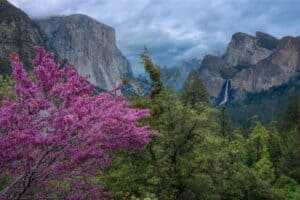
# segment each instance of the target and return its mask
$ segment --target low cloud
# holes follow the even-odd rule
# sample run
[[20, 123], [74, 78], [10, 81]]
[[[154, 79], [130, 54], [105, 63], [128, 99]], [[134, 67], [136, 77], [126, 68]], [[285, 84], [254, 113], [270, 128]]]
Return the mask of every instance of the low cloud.
[[287, 35], [300, 35], [300, 10], [299, 1], [295, 0], [266, 0], [262, 1], [258, 0], [214, 0], [210, 1], [202, 0], [129, 0], [44, 0], [11, 0], [11, 2], [25, 11], [32, 17], [40, 17], [52, 15], [66, 15], [76, 13], [86, 14], [98, 20], [115, 28], [118, 46], [132, 64], [135, 72], [141, 72], [142, 68], [139, 63], [139, 55], [142, 51], [144, 46], [147, 46], [150, 51], [155, 62], [161, 65], [171, 66], [179, 60], [194, 57], [203, 57], [203, 55], [210, 53], [219, 54], [223, 52], [233, 33], [238, 32], [245, 32], [253, 35], [256, 31], [261, 31], [269, 33], [277, 37], [281, 37]]

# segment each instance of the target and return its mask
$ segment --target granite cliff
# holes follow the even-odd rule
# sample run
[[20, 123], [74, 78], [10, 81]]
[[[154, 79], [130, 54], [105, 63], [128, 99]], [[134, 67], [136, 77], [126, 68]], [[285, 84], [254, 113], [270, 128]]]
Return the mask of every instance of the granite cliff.
[[122, 77], [128, 77], [132, 76], [132, 73], [130, 65], [128, 61], [122, 54], [116, 45], [115, 33], [114, 29], [87, 16], [78, 14], [67, 16], [62, 16], [50, 17], [42, 19], [36, 19], [35, 21], [46, 34], [47, 36], [48, 45], [52, 48], [64, 59], [78, 68], [79, 73], [83, 75], [89, 75], [92, 83], [104, 89], [112, 89], [122, 82]]
[[207, 89], [212, 101], [216, 104], [221, 101], [226, 80], [230, 80], [230, 88], [229, 99], [233, 100], [233, 101], [245, 99], [249, 93], [256, 93], [267, 90], [273, 87], [277, 87], [288, 82], [292, 78], [297, 76], [300, 71], [300, 38], [288, 36], [278, 39], [265, 33], [257, 32], [255, 37], [244, 33], [237, 33], [233, 35], [224, 55], [220, 57], [209, 55], [204, 57], [200, 70], [202, 79]]
[[121, 83], [123, 77], [132, 77], [132, 72], [131, 67], [128, 61], [123, 55], [116, 45], [115, 32], [113, 28], [99, 22], [85, 15], [77, 14], [66, 16], [49, 17], [41, 19], [32, 20], [22, 11], [11, 4], [6, 0], [0, 0], [0, 74], [9, 73], [9, 63], [8, 61], [9, 55], [13, 52], [19, 53], [21, 60], [25, 63], [28, 71], [32, 59], [35, 55], [34, 50], [34, 46], [39, 45], [45, 46], [56, 54], [60, 61], [68, 62], [74, 65], [78, 70], [80, 74], [90, 76], [90, 81], [100, 88], [105, 90], [109, 90], [115, 87]]

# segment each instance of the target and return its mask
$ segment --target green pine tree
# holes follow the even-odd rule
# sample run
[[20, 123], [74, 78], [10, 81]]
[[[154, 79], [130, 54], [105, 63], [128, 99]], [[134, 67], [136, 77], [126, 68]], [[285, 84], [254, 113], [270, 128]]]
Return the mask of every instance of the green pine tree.
[[289, 97], [289, 102], [285, 111], [283, 115], [283, 118], [280, 125], [280, 130], [281, 136], [284, 146], [284, 159], [283, 157], [284, 162], [282, 166], [283, 170], [286, 175], [290, 176], [299, 182], [300, 182], [300, 95]]
[[294, 130], [296, 129], [299, 133], [300, 131], [300, 95], [294, 95], [296, 96], [291, 96], [288, 101], [288, 104], [282, 118], [280, 126], [281, 131], [287, 131]]
[[247, 162], [248, 166], [250, 167], [254, 166], [256, 162], [257, 162], [268, 154], [268, 147], [269, 135], [266, 129], [259, 123], [257, 123], [250, 134], [248, 139], [247, 140], [247, 149], [248, 153]]
[[145, 70], [149, 75], [152, 82], [151, 89], [150, 99], [155, 99], [155, 96], [159, 94], [161, 91], [163, 87], [163, 85], [160, 79], [160, 72], [159, 67], [156, 67], [153, 63], [148, 51], [146, 47], [145, 47], [143, 52], [140, 57], [144, 65]]
[[232, 132], [231, 127], [231, 123], [230, 118], [228, 114], [227, 109], [224, 105], [220, 110], [218, 116], [219, 114], [220, 131], [221, 135], [224, 137], [230, 138], [232, 133], [230, 132]]
[[200, 75], [198, 70], [192, 70], [189, 74], [185, 82], [184, 82], [182, 94], [181, 98], [182, 100], [185, 104], [189, 104], [193, 106], [198, 103], [203, 103], [207, 104], [209, 103], [208, 96], [206, 89], [203, 84], [201, 80]]

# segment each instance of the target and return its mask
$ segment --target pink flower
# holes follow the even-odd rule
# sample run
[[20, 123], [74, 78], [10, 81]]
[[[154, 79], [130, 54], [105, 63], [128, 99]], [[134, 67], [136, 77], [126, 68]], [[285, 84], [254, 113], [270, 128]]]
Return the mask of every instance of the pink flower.
[[52, 190], [59, 191], [50, 185], [55, 180], [68, 181], [73, 189], [71, 199], [91, 198], [96, 199], [106, 193], [102, 185], [90, 185], [85, 182], [86, 178], [102, 174], [102, 169], [110, 164], [110, 156], [114, 153], [124, 150], [142, 150], [150, 140], [149, 135], [158, 135], [158, 132], [149, 130], [147, 126], [137, 126], [137, 121], [150, 115], [149, 109], [134, 109], [130, 107], [130, 103], [121, 95], [114, 96], [109, 93], [102, 93], [94, 96], [93, 90], [94, 86], [89, 83], [86, 77], [80, 76], [74, 68], [67, 64], [63, 69], [55, 62], [53, 54], [45, 51], [43, 47], [36, 47], [37, 55], [34, 61], [34, 77], [36, 81], [32, 81], [27, 75], [16, 54], [11, 60], [13, 70], [12, 75], [15, 80], [15, 90], [18, 97], [15, 102], [5, 97], [0, 106], [0, 163], [1, 173], [8, 173], [17, 184], [9, 185], [0, 192], [0, 198], [8, 197], [12, 193], [26, 194], [27, 190], [30, 186], [39, 185], [43, 186], [39, 196], [45, 198]]

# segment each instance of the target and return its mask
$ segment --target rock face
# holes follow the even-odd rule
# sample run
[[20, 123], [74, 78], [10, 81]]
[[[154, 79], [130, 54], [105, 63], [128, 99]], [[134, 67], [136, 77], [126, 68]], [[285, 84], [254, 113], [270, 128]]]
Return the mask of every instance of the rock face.
[[248, 93], [255, 93], [270, 89], [270, 88], [279, 86], [287, 82], [292, 78], [298, 75], [300, 71], [300, 41], [299, 37], [285, 37], [279, 40], [265, 33], [257, 32], [255, 37], [242, 33], [237, 33], [233, 35], [231, 40], [223, 57], [221, 58], [214, 56], [206, 56], [202, 62], [201, 73], [201, 77], [213, 102], [223, 93], [222, 88], [227, 79], [231, 79], [230, 98], [234, 100], [243, 100]]
[[[244, 65], [248, 65], [255, 64], [259, 61], [263, 59], [268, 57], [272, 52], [272, 50], [265, 48], [264, 47], [260, 45], [259, 38], [254, 37], [244, 33], [237, 33], [232, 36], [232, 37], [231, 41], [228, 46], [226, 52], [224, 56], [224, 60], [229, 64], [232, 66]], [[260, 36], [262, 34], [256, 34]]]
[[9, 56], [13, 51], [19, 54], [20, 58], [28, 69], [31, 63], [31, 61], [35, 54], [34, 51], [34, 46], [39, 45], [45, 45], [45, 40], [43, 35], [36, 24], [30, 20], [30, 19], [24, 12], [10, 4], [7, 0], [0, 0], [0, 72], [5, 73], [4, 71], [8, 69], [9, 63]]
[[75, 14], [75, 15], [45, 18], [35, 20], [40, 27], [40, 29], [46, 33], [49, 46], [56, 50], [60, 57], [67, 60], [70, 63], [77, 67], [80, 74], [90, 76], [89, 80], [98, 87], [108, 90], [113, 88], [122, 82], [122, 77], [128, 77], [132, 76], [132, 73], [130, 65], [128, 61], [122, 54], [116, 45], [115, 34], [115, 30], [107, 25], [102, 24], [91, 18], [85, 15]]
[[0, 74], [8, 74], [10, 70], [9, 63], [9, 55], [13, 52], [18, 53], [27, 70], [30, 70], [31, 63], [32, 59], [35, 55], [34, 46], [39, 45], [45, 46], [56, 54], [60, 61], [67, 61], [77, 67], [80, 74], [90, 76], [90, 81], [100, 88], [105, 90], [109, 90], [119, 85], [122, 81], [122, 77], [131, 78], [132, 72], [129, 62], [122, 54], [116, 45], [115, 34], [115, 30], [107, 25], [102, 24], [87, 16], [75, 14], [77, 15], [58, 17], [52, 17], [36, 20], [32, 20], [22, 11], [11, 4], [6, 0], [0, 0]]

